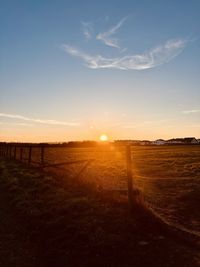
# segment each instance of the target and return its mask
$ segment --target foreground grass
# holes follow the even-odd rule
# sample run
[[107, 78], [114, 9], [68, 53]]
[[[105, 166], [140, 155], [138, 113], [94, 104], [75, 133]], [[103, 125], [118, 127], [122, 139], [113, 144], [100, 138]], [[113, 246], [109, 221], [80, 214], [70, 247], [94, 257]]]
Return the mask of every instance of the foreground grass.
[[127, 208], [126, 199], [101, 193], [96, 192], [89, 187], [73, 180], [42, 173], [14, 162], [8, 162], [0, 160], [0, 187], [8, 196], [12, 212], [16, 214], [20, 223], [24, 225], [24, 229], [28, 229], [34, 247], [37, 247], [38, 258], [40, 262], [40, 266], [71, 266], [75, 267], [98, 266], [121, 267], [136, 266], [150, 266], [154, 267], [167, 266], [198, 266], [197, 260], [197, 250], [188, 244], [176, 238], [167, 231], [160, 222], [156, 220], [143, 210], [137, 209], [131, 215]]
[[[132, 146], [132, 169], [134, 180], [137, 186], [141, 190], [143, 195], [147, 202], [151, 204], [169, 223], [178, 224], [189, 230], [200, 232], [200, 211], [199, 207], [200, 199], [200, 145], [172, 145], [170, 146]], [[67, 161], [95, 159], [87, 168], [81, 176], [86, 181], [106, 190], [127, 190], [126, 167], [126, 159], [125, 146], [113, 146], [111, 143], [106, 145], [101, 145], [90, 148], [83, 148], [49, 147], [45, 148], [45, 163], [58, 163]], [[63, 166], [67, 177], [76, 177], [83, 166], [83, 164]], [[33, 161], [40, 161], [40, 148], [33, 148]], [[24, 158], [28, 158], [28, 147], [24, 152]], [[58, 174], [58, 170], [54, 168], [54, 171]], [[18, 148], [18, 159], [20, 150]]]

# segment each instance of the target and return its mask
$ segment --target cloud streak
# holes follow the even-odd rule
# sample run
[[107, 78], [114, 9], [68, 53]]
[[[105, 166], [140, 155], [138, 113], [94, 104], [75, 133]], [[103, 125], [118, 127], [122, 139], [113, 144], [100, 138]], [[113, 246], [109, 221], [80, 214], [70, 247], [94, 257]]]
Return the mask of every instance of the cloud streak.
[[0, 113], [0, 117], [8, 118], [13, 119], [17, 119], [25, 121], [29, 121], [31, 122], [43, 124], [50, 125], [59, 125], [63, 126], [76, 127], [80, 125], [80, 123], [76, 122], [66, 122], [54, 120], [47, 120], [31, 118], [25, 116], [14, 114]]
[[194, 109], [190, 110], [186, 110], [182, 111], [183, 114], [187, 114], [198, 113], [200, 112], [200, 109]]
[[88, 40], [92, 38], [93, 31], [93, 27], [92, 23], [88, 22], [81, 22], [83, 29], [83, 33], [86, 40]]
[[104, 57], [101, 55], [91, 55], [84, 52], [74, 47], [64, 43], [63, 47], [66, 52], [72, 56], [79, 57], [85, 62], [87, 67], [93, 69], [110, 69], [133, 70], [141, 70], [150, 69], [168, 62], [182, 52], [186, 45], [188, 41], [181, 39], [174, 39], [166, 41], [164, 44], [155, 47], [151, 49], [140, 54], [129, 55], [118, 57], [110, 58]]
[[22, 126], [29, 127], [33, 127], [34, 125], [35, 124], [27, 123], [19, 123], [21, 122], [17, 123], [18, 122], [14, 123], [4, 122], [0, 122], [0, 125], [17, 126]]
[[115, 38], [111, 38], [111, 36], [115, 34], [121, 26], [122, 26], [126, 19], [126, 17], [121, 20], [114, 26], [108, 30], [109, 31], [99, 33], [96, 37], [96, 39], [102, 41], [105, 45], [116, 48], [120, 48], [118, 41], [119, 40]]

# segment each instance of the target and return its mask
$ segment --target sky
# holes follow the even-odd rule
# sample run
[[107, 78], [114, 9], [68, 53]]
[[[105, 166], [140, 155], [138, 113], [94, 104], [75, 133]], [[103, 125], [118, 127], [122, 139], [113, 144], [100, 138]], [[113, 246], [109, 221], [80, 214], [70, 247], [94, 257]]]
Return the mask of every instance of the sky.
[[111, 140], [118, 139], [127, 139], [154, 140], [159, 138], [168, 139], [175, 137], [195, 136], [200, 139], [200, 0], [152, 0], [112, 0], [108, 1], [86, 0], [56, 0], [25, 0], [27, 1], [1, 0], [0, 20], [0, 141], [41, 142], [60, 142], [72, 140], [97, 140], [102, 133], [107, 134]]

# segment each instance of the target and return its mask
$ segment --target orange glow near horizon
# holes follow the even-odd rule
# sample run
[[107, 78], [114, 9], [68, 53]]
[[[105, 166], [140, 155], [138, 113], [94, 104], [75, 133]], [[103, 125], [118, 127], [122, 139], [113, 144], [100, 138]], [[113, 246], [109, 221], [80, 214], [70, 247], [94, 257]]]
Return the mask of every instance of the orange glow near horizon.
[[105, 134], [103, 134], [99, 137], [100, 141], [105, 142], [109, 140], [108, 136]]

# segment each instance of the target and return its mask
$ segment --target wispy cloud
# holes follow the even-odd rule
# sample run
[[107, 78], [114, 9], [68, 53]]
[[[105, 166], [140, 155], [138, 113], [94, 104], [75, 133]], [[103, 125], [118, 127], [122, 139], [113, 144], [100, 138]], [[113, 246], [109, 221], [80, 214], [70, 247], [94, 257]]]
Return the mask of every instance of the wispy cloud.
[[93, 30], [93, 24], [90, 22], [82, 22], [84, 21], [81, 22], [83, 29], [83, 33], [86, 40], [88, 40], [92, 38]]
[[53, 120], [47, 120], [31, 118], [25, 116], [14, 114], [0, 113], [0, 117], [8, 118], [13, 119], [17, 119], [21, 120], [28, 121], [36, 123], [51, 125], [60, 125], [65, 126], [76, 127], [80, 125], [80, 123], [76, 122], [68, 122]]
[[111, 47], [120, 48], [118, 40], [119, 39], [113, 38], [110, 37], [115, 34], [117, 31], [123, 24], [127, 18], [126, 17], [124, 18], [118, 22], [115, 26], [111, 27], [108, 31], [102, 32], [99, 33], [96, 37], [97, 40], [101, 40], [104, 44]]
[[199, 113], [200, 111], [200, 109], [193, 109], [191, 110], [185, 110], [181, 112], [184, 114], [188, 114], [195, 113]]
[[18, 126], [33, 127], [34, 125], [35, 124], [28, 123], [12, 122], [13, 123], [5, 122], [0, 122], [0, 125], [17, 126]]
[[92, 55], [85, 53], [78, 49], [74, 47], [67, 44], [63, 45], [64, 50], [69, 54], [83, 59], [87, 66], [92, 69], [109, 68], [113, 69], [130, 70], [139, 70], [150, 69], [168, 62], [182, 52], [186, 45], [188, 41], [181, 39], [174, 39], [166, 41], [164, 44], [155, 47], [143, 53], [112, 58], [107, 58], [100, 55]]

